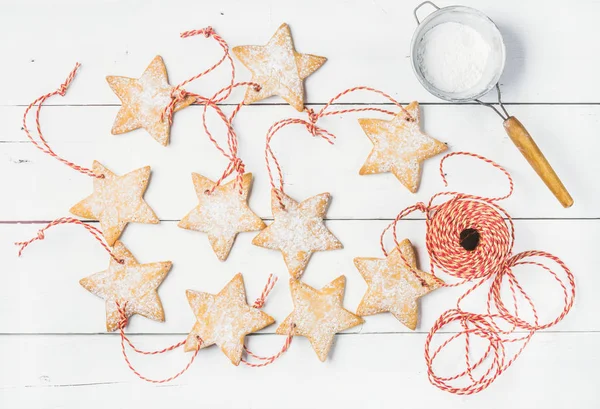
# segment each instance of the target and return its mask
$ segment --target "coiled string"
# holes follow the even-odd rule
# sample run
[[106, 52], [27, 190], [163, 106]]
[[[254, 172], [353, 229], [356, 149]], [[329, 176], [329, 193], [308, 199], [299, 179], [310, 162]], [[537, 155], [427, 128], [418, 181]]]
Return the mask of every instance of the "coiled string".
[[[456, 307], [443, 313], [432, 326], [425, 341], [425, 358], [430, 382], [440, 389], [459, 395], [470, 395], [485, 389], [517, 359], [536, 332], [554, 326], [565, 317], [573, 305], [575, 294], [574, 277], [569, 268], [557, 257], [547, 252], [535, 250], [512, 254], [514, 239], [514, 224], [509, 214], [496, 203], [510, 196], [513, 191], [513, 183], [509, 173], [499, 165], [481, 156], [466, 152], [455, 152], [445, 156], [440, 163], [440, 172], [445, 183], [443, 164], [448, 157], [460, 155], [474, 157], [494, 166], [506, 175], [510, 186], [509, 193], [501, 197], [489, 198], [456, 192], [442, 192], [433, 196], [428, 204], [420, 203], [404, 209], [382, 234], [381, 241], [383, 252], [383, 237], [387, 231], [392, 230], [394, 243], [398, 245], [396, 228], [398, 221], [410, 213], [417, 210], [424, 212], [426, 217], [426, 245], [430, 260], [430, 270], [433, 275], [437, 269], [450, 276], [460, 280], [448, 285], [438, 278], [441, 286], [452, 287], [472, 282], [471, 287], [457, 299]], [[520, 284], [513, 269], [518, 266], [535, 267], [548, 274], [558, 285], [562, 294], [562, 311], [548, 322], [542, 322], [533, 299]], [[441, 376], [437, 373], [434, 363], [446, 347], [460, 340], [464, 342], [465, 366], [453, 374]], [[462, 308], [463, 300], [485, 283], [489, 283], [484, 313], [468, 312]], [[472, 353], [474, 345], [484, 344], [485, 352], [474, 358]], [[465, 237], [470, 235], [478, 238], [474, 247], [465, 246]], [[442, 336], [443, 329], [447, 338], [436, 347], [433, 343], [434, 336]], [[458, 323], [461, 329], [456, 333], [448, 333], [448, 325]], [[445, 202], [438, 204], [433, 203], [438, 198], [447, 198]], [[504, 300], [508, 293], [509, 301]]]

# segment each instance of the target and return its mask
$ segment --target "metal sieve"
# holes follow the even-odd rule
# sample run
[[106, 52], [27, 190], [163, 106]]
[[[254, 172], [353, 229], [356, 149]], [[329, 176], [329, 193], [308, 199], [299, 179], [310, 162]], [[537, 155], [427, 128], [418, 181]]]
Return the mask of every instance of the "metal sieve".
[[[505, 45], [501, 34], [498, 28], [492, 20], [480, 11], [469, 7], [459, 6], [439, 7], [429, 0], [417, 5], [413, 12], [417, 25], [411, 43], [411, 63], [416, 77], [427, 91], [441, 99], [452, 102], [460, 102], [473, 101], [493, 109], [503, 120], [505, 131], [532, 167], [564, 207], [569, 207], [573, 204], [573, 200], [563, 184], [537, 145], [521, 122], [513, 116], [509, 115], [501, 100], [501, 92], [498, 83], [504, 69], [505, 61]], [[490, 53], [485, 67], [479, 82], [469, 89], [458, 92], [448, 92], [437, 88], [428, 80], [418, 60], [419, 51], [423, 45], [423, 38], [433, 27], [446, 22], [460, 23], [470, 27], [479, 33], [490, 47]], [[478, 99], [493, 89], [497, 90], [498, 108], [492, 104], [483, 102]], [[421, 22], [417, 14], [419, 9], [427, 4], [435, 9]]]

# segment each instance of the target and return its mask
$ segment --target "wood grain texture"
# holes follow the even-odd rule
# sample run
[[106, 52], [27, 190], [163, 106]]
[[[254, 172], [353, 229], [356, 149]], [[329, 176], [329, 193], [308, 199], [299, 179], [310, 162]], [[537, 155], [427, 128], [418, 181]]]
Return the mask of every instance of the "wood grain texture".
[[[102, 408], [110, 407], [307, 408], [568, 408], [595, 409], [600, 406], [596, 369], [600, 364], [599, 278], [594, 258], [600, 238], [600, 191], [597, 187], [600, 116], [600, 62], [594, 41], [600, 36], [600, 3], [593, 0], [564, 1], [464, 0], [459, 3], [480, 9], [498, 24], [507, 45], [506, 68], [500, 82], [509, 113], [521, 119], [576, 201], [567, 211], [559, 205], [504, 132], [494, 112], [474, 104], [451, 105], [428, 94], [413, 75], [409, 60], [409, 46], [415, 23], [411, 11], [419, 2], [334, 0], [274, 1], [190, 1], [149, 2], [100, 0], [4, 1], [0, 15], [2, 50], [0, 110], [0, 407], [9, 409]], [[270, 272], [280, 278], [264, 309], [280, 323], [292, 309], [285, 266], [280, 253], [251, 245], [253, 233], [240, 234], [226, 263], [218, 262], [205, 235], [177, 228], [176, 223], [197, 203], [191, 179], [192, 171], [217, 180], [226, 164], [202, 132], [201, 107], [192, 106], [175, 114], [169, 148], [164, 148], [141, 130], [113, 137], [109, 132], [121, 104], [104, 79], [108, 74], [138, 78], [156, 54], [164, 57], [171, 84], [176, 84], [210, 66], [220, 55], [219, 46], [203, 37], [179, 39], [180, 32], [210, 25], [232, 45], [263, 44], [283, 21], [290, 25], [297, 52], [326, 56], [329, 61], [306, 81], [306, 104], [316, 109], [344, 89], [361, 84], [378, 88], [404, 103], [416, 100], [422, 105], [423, 131], [449, 145], [449, 151], [466, 150], [487, 156], [506, 167], [515, 179], [515, 196], [501, 203], [516, 220], [516, 251], [547, 250], [562, 258], [574, 271], [578, 292], [572, 312], [556, 327], [538, 334], [517, 362], [487, 390], [470, 398], [447, 395], [428, 384], [423, 353], [425, 334], [441, 312], [452, 307], [464, 288], [436, 290], [421, 301], [421, 321], [412, 333], [387, 313], [366, 318], [365, 324], [337, 336], [330, 358], [321, 364], [306, 339], [296, 336], [289, 351], [273, 365], [260, 369], [233, 366], [217, 348], [202, 350], [190, 371], [170, 385], [152, 386], [137, 379], [123, 363], [117, 334], [105, 334], [103, 301], [80, 288], [78, 279], [108, 267], [108, 254], [78, 226], [55, 227], [18, 258], [14, 241], [32, 238], [45, 221], [67, 215], [68, 208], [91, 193], [91, 180], [36, 150], [21, 131], [21, 117], [27, 103], [60, 85], [77, 60], [83, 65], [65, 98], [54, 97], [41, 115], [46, 136], [57, 153], [86, 167], [96, 159], [120, 175], [148, 164], [153, 171], [145, 198], [162, 221], [159, 225], [129, 225], [122, 239], [140, 262], [173, 261], [174, 267], [159, 290], [167, 320], [161, 324], [135, 316], [127, 330], [140, 348], [155, 349], [182, 340], [195, 322], [184, 295], [187, 288], [216, 293], [238, 272], [243, 272], [249, 302], [259, 295]], [[401, 209], [444, 189], [438, 174], [439, 157], [425, 163], [420, 191], [410, 195], [392, 175], [358, 176], [358, 171], [372, 147], [356, 119], [378, 115], [348, 114], [338, 118], [323, 118], [319, 124], [339, 137], [334, 147], [312, 137], [302, 127], [285, 129], [272, 143], [283, 167], [287, 193], [298, 201], [325, 191], [333, 194], [326, 224], [345, 246], [342, 250], [314, 254], [302, 279], [317, 288], [343, 273], [347, 277], [344, 306], [354, 312], [367, 286], [351, 261], [355, 257], [381, 257], [378, 234]], [[264, 135], [272, 123], [282, 118], [304, 117], [277, 97], [242, 109], [235, 123], [240, 139], [240, 155], [255, 178], [249, 206], [269, 224], [271, 219], [269, 185], [264, 160]], [[451, 189], [489, 196], [503, 194], [507, 188], [502, 174], [472, 160], [450, 159], [445, 169]], [[557, 313], [560, 294], [543, 273], [522, 267], [518, 277], [539, 302], [542, 318]], [[161, 377], [177, 373], [189, 358], [177, 350], [164, 357], [133, 357], [133, 362], [145, 375]], [[408, 237], [416, 247], [422, 269], [427, 270], [422, 214], [400, 223], [400, 237]], [[280, 349], [285, 337], [273, 334], [277, 324], [247, 338], [253, 352], [268, 355]], [[227, 79], [226, 68], [192, 84], [188, 89], [206, 95], [222, 87]], [[352, 107], [385, 102], [368, 93], [355, 93], [339, 101]], [[462, 349], [441, 364], [452, 372], [462, 356]], [[210, 115], [209, 124], [219, 139], [225, 132], [217, 117]], [[238, 62], [238, 80], [250, 80], [250, 73]], [[476, 295], [466, 306], [481, 309], [482, 295]], [[241, 88], [226, 103], [242, 101]]]

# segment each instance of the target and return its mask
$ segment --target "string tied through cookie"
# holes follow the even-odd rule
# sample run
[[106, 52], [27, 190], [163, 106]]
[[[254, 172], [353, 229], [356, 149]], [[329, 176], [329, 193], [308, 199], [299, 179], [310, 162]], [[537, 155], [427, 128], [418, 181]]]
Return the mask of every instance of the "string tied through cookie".
[[21, 256], [26, 247], [27, 247], [32, 243], [36, 241], [45, 239], [45, 232], [52, 227], [63, 224], [76, 224], [85, 228], [103, 247], [109, 254], [111, 258], [120, 264], [124, 264], [124, 260], [117, 257], [105, 241], [103, 234], [99, 229], [89, 224], [82, 222], [81, 220], [69, 217], [62, 217], [64, 218], [59, 218], [49, 223], [37, 232], [36, 236], [29, 240], [13, 243], [19, 247], [18, 256]]
[[[236, 106], [233, 111], [228, 117], [218, 105], [230, 96], [235, 87], [246, 86], [260, 87], [260, 85], [252, 82], [245, 82], [235, 83], [235, 66], [229, 51], [229, 45], [224, 39], [214, 32], [211, 26], [204, 29], [187, 31], [181, 34], [182, 38], [203, 34], [206, 38], [211, 37], [217, 41], [223, 51], [223, 57], [215, 64], [204, 72], [196, 76], [191, 78], [178, 86], [181, 87], [194, 80], [214, 70], [221, 65], [224, 61], [228, 61], [230, 78], [228, 85], [222, 88], [209, 98], [198, 94], [186, 92], [186, 96], [193, 96], [196, 103], [204, 106], [202, 116], [202, 121], [204, 130], [209, 139], [221, 154], [227, 158], [229, 162], [225, 170], [212, 188], [207, 191], [207, 194], [211, 194], [228, 177], [234, 172], [236, 172], [236, 183], [240, 195], [243, 194], [243, 175], [245, 171], [245, 167], [243, 162], [238, 156], [238, 148], [237, 135], [232, 124], [233, 120], [244, 104], [241, 103]], [[217, 114], [222, 121], [226, 128], [227, 140], [227, 150], [220, 146], [208, 127], [207, 120], [207, 113], [208, 107], [212, 108]], [[171, 106], [175, 103], [171, 100]]]
[[119, 314], [119, 323], [118, 328], [120, 332], [121, 344], [121, 352], [130, 370], [141, 379], [147, 382], [157, 384], [167, 383], [177, 378], [186, 372], [192, 365], [202, 345], [202, 341], [200, 337], [197, 337], [197, 342], [193, 354], [185, 367], [178, 373], [170, 377], [158, 380], [149, 378], [143, 375], [134, 368], [126, 352], [125, 343], [136, 353], [144, 355], [159, 355], [176, 349], [186, 344], [186, 340], [184, 340], [162, 349], [150, 351], [142, 350], [136, 347], [126, 335], [124, 330], [128, 323], [127, 301], [119, 301], [115, 301], [118, 314]]
[[278, 277], [273, 274], [270, 274], [266, 284], [261, 294], [255, 301], [253, 305], [254, 308], [261, 308], [264, 306], [267, 297], [274, 287], [278, 280]]
[[[328, 116], [341, 115], [349, 113], [372, 111], [383, 113], [388, 115], [395, 116], [394, 112], [381, 108], [375, 107], [352, 108], [337, 110], [329, 110], [329, 108], [344, 96], [350, 93], [358, 91], [366, 91], [374, 93], [387, 99], [402, 111], [408, 118], [412, 118], [411, 114], [397, 101], [389, 95], [374, 88], [363, 86], [357, 86], [343, 91], [332, 98], [318, 111], [306, 106], [303, 112], [307, 114], [308, 120], [297, 118], [290, 118], [281, 120], [274, 123], [269, 129], [266, 134], [265, 155], [265, 160], [271, 186], [275, 193], [281, 208], [285, 209], [281, 195], [284, 191], [283, 173], [280, 164], [275, 155], [271, 147], [271, 142], [276, 133], [288, 126], [295, 124], [303, 125], [310, 134], [324, 140], [333, 145], [336, 135], [317, 125], [319, 119]], [[276, 173], [278, 183], [275, 179], [274, 173]], [[271, 169], [273, 165], [275, 169]]]
[[[22, 128], [29, 140], [33, 143], [35, 147], [73, 169], [83, 174], [96, 178], [104, 178], [104, 174], [97, 174], [92, 170], [88, 168], [80, 166], [63, 158], [54, 152], [50, 146], [42, 133], [40, 117], [41, 109], [45, 102], [50, 98], [56, 95], [65, 96], [68, 88], [73, 81], [77, 72], [81, 65], [80, 63], [76, 63], [74, 68], [69, 74], [64, 82], [54, 91], [41, 96], [28, 105], [24, 113], [22, 121]], [[27, 124], [29, 113], [34, 106], [38, 106], [34, 115], [38, 141], [33, 136]]]
[[[202, 100], [204, 98], [197, 94], [184, 90], [184, 87], [190, 83], [210, 73], [220, 66], [224, 61], [229, 60], [233, 71], [233, 61], [230, 55], [227, 43], [209, 26], [205, 28], [186, 31], [180, 34], [180, 38], [185, 38], [202, 35], [206, 38], [212, 37], [219, 44], [223, 51], [222, 57], [214, 64], [203, 71], [187, 79], [174, 87], [171, 93], [171, 99], [161, 114], [161, 120], [167, 120], [169, 124], [172, 124], [173, 115], [178, 104], [186, 99], [186, 98], [191, 97]], [[231, 85], [233, 82], [233, 74], [232, 76]], [[226, 99], [229, 95], [228, 93], [225, 97]]]
[[[466, 152], [455, 152], [445, 156], [440, 163], [440, 173], [443, 181], [447, 184], [443, 168], [444, 161], [450, 157], [459, 155], [473, 157], [483, 161], [502, 171], [507, 178], [509, 189], [508, 193], [502, 196], [491, 198], [457, 192], [443, 192], [434, 194], [427, 205], [417, 204], [402, 210], [391, 224], [383, 232], [381, 240], [383, 252], [383, 235], [391, 229], [395, 246], [398, 246], [397, 225], [400, 220], [415, 211], [424, 211], [426, 220], [426, 245], [430, 260], [430, 269], [434, 277], [436, 268], [460, 281], [448, 284], [438, 278], [440, 286], [453, 287], [471, 282], [471, 287], [457, 299], [456, 307], [445, 312], [436, 321], [429, 332], [425, 344], [425, 357], [430, 382], [442, 390], [461, 395], [474, 394], [486, 388], [513, 363], [522, 352], [535, 332], [555, 325], [565, 317], [573, 305], [575, 294], [574, 277], [570, 270], [558, 257], [543, 251], [526, 251], [512, 255], [515, 229], [510, 215], [496, 203], [511, 196], [514, 187], [511, 176], [504, 168], [484, 157]], [[560, 313], [543, 323], [533, 298], [519, 281], [514, 269], [521, 266], [534, 267], [550, 276], [561, 292], [562, 306]], [[446, 376], [437, 375], [433, 362], [447, 346], [458, 340], [464, 340], [465, 368], [458, 373]], [[477, 313], [465, 310], [462, 306], [464, 300], [489, 282], [484, 313]], [[461, 329], [452, 335], [445, 334], [446, 340], [433, 347], [434, 336], [453, 323], [458, 324]], [[473, 359], [472, 345], [484, 343], [484, 353]], [[434, 204], [435, 199], [447, 199], [442, 203]], [[510, 302], [504, 301], [508, 293]]]
[[[244, 345], [244, 349], [247, 355], [260, 361], [259, 363], [253, 363], [242, 357], [241, 362], [250, 367], [263, 367], [271, 364], [288, 350], [291, 344], [294, 334], [295, 324], [292, 324], [281, 349], [273, 355], [265, 357], [257, 355], [251, 351]], [[278, 279], [274, 274], [270, 274], [266, 284], [260, 296], [255, 301], [253, 305], [254, 308], [261, 308], [263, 307], [267, 297], [274, 287]]]
[[291, 345], [295, 330], [296, 324], [291, 323], [290, 327], [282, 348], [275, 354], [268, 357], [260, 356], [252, 352], [244, 345], [244, 349], [248, 356], [249, 356], [262, 362], [254, 363], [250, 362], [246, 359], [242, 358], [241, 362], [250, 367], [263, 367], [271, 364], [280, 357], [288, 350]]

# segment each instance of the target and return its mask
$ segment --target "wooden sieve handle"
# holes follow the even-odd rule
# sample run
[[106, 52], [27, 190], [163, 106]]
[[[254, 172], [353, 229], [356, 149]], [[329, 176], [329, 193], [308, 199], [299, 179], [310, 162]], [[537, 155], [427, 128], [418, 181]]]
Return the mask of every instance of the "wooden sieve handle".
[[565, 208], [572, 206], [573, 200], [569, 193], [539, 148], [526, 129], [517, 118], [511, 116], [503, 122], [505, 130], [513, 142], [554, 195]]

